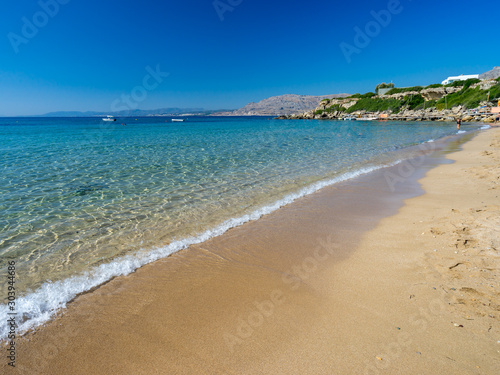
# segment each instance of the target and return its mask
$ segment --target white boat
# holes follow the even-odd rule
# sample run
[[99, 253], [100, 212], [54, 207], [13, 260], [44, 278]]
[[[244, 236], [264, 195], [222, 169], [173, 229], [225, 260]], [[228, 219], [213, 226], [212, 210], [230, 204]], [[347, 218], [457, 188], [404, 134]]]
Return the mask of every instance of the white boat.
[[353, 116], [347, 116], [343, 118], [344, 121], [351, 120], [355, 120], [357, 119]]
[[104, 121], [111, 121], [109, 122], [113, 121], [116, 121], [116, 119], [112, 116], [109, 115], [104, 118], [101, 119]]
[[370, 117], [359, 117], [361, 118], [356, 118], [357, 121], [371, 121], [376, 120], [376, 118]]
[[172, 119], [172, 122], [182, 122], [186, 120], [183, 119]]

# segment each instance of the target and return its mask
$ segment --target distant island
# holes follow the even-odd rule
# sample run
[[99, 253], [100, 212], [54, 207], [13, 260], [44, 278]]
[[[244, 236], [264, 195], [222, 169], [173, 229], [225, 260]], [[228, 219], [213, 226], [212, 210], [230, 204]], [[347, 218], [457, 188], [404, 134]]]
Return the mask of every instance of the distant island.
[[424, 86], [397, 88], [392, 84], [382, 83], [375, 88], [375, 92], [351, 95], [343, 98], [324, 98], [316, 108], [300, 114], [281, 115], [277, 119], [363, 119], [367, 120], [380, 119], [421, 121], [425, 120], [436, 121], [453, 121], [460, 118], [464, 121], [479, 121], [492, 122], [496, 120], [500, 111], [500, 67], [495, 67], [490, 71], [477, 75], [473, 78], [466, 76], [451, 77], [441, 83]]
[[305, 95], [285, 94], [287, 95], [274, 96], [260, 101], [256, 103], [252, 102], [239, 109], [233, 110], [225, 109], [211, 110], [207, 110], [203, 108], [163, 108], [147, 110], [127, 110], [115, 112], [89, 111], [67, 111], [51, 112], [39, 116], [41, 117], [93, 117], [110, 115], [116, 117], [133, 117], [156, 116], [277, 116], [301, 113], [316, 108], [322, 99], [329, 98], [341, 98], [349, 96], [349, 94], [339, 94], [315, 96]]
[[199, 115], [209, 115], [215, 112], [218, 112], [222, 110], [206, 110], [202, 108], [179, 108], [175, 107], [173, 108], [163, 108], [147, 110], [143, 110], [137, 109], [133, 110], [111, 111], [106, 112], [98, 111], [64, 111], [52, 112], [36, 116], [34, 117], [100, 117], [108, 115], [116, 117], [133, 117], [156, 116], [177, 116], [188, 115], [192, 116]]

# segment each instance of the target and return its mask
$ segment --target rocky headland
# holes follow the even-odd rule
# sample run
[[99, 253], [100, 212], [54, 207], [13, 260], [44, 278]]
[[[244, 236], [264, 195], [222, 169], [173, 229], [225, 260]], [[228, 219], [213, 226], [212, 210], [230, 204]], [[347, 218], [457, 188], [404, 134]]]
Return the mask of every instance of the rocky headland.
[[324, 98], [316, 108], [299, 114], [280, 115], [277, 119], [333, 119], [337, 120], [366, 118], [371, 119], [394, 120], [423, 121], [454, 121], [460, 118], [464, 121], [473, 121], [494, 122], [500, 114], [491, 112], [493, 107], [498, 107], [500, 99], [500, 67], [495, 67], [494, 69], [481, 75], [482, 79], [471, 79], [464, 81], [457, 81], [447, 85], [435, 84], [424, 87], [420, 86], [405, 88], [393, 88], [384, 95], [379, 95], [375, 93], [357, 94], [342, 98]]
[[288, 94], [287, 95], [275, 96], [262, 100], [256, 103], [252, 102], [241, 108], [233, 111], [219, 112], [212, 114], [218, 116], [275, 116], [296, 114], [311, 110], [317, 107], [319, 102], [323, 99], [328, 98], [341, 98], [349, 96], [349, 94], [340, 94], [316, 96]]

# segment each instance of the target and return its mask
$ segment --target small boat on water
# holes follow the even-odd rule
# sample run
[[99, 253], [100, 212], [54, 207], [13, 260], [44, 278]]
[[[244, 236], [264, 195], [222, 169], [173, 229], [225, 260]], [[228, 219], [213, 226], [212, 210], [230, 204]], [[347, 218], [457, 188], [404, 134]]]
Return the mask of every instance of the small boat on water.
[[183, 119], [172, 119], [172, 122], [182, 122], [186, 120]]
[[349, 115], [351, 116], [347, 116], [343, 118], [344, 121], [351, 120], [356, 120], [355, 116]]
[[359, 117], [361, 118], [356, 118], [357, 121], [372, 121], [377, 119], [373, 117]]
[[107, 121], [109, 122], [116, 121], [116, 119], [112, 116], [109, 115], [104, 118], [102, 118], [103, 121]]

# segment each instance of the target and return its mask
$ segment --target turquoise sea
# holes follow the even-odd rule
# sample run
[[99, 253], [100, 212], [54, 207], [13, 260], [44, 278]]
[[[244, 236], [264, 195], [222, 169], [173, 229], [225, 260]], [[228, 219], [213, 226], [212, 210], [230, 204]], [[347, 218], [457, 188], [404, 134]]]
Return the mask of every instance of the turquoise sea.
[[[182, 122], [173, 122], [167, 117], [121, 118], [116, 122], [105, 122], [100, 118], [0, 118], [0, 275], [7, 276], [7, 260], [15, 260], [17, 306], [21, 331], [45, 322], [76, 295], [119, 275], [133, 272], [136, 268], [198, 242], [220, 234], [230, 228], [255, 219], [321, 187], [403, 160], [409, 156], [410, 147], [458, 133], [453, 123], [411, 123], [384, 122], [293, 120], [274, 120], [270, 118], [242, 118], [194, 117]], [[6, 336], [7, 305], [0, 304], [0, 339]], [[0, 283], [0, 296], [7, 296], [7, 283]], [[479, 130], [477, 125], [462, 125], [463, 131]]]

